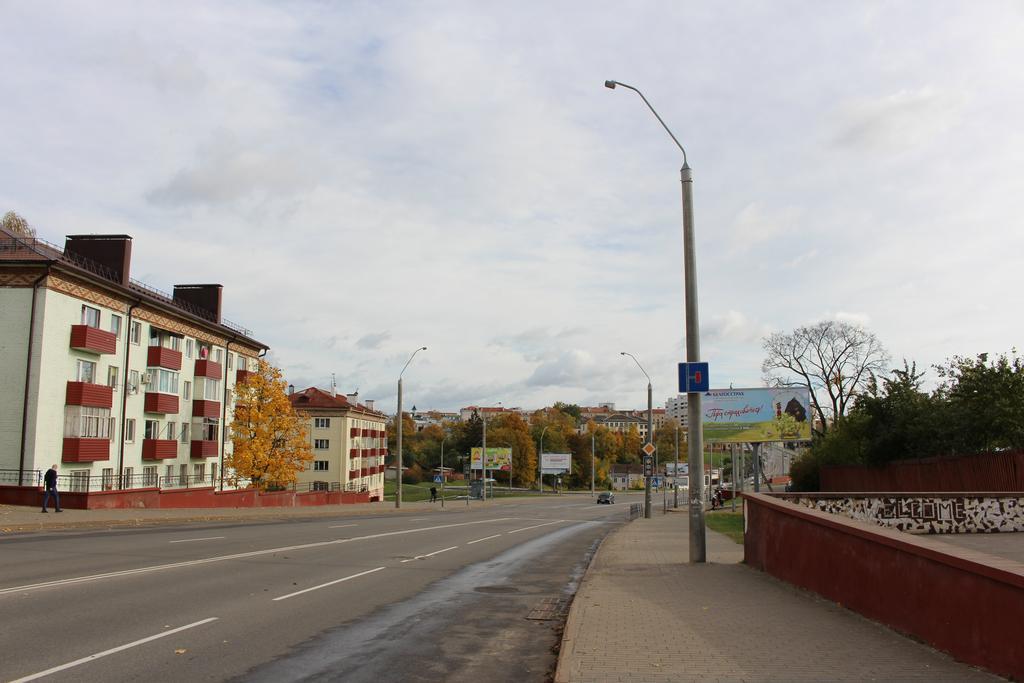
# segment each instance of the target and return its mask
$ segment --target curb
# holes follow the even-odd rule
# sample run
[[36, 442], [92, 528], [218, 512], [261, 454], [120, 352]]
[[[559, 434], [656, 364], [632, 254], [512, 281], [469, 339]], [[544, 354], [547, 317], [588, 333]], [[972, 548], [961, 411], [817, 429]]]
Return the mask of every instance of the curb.
[[568, 675], [567, 653], [573, 642], [573, 629], [581, 618], [577, 609], [576, 598], [590, 580], [591, 574], [595, 561], [600, 553], [605, 542], [614, 535], [620, 533], [637, 520], [633, 519], [604, 536], [593, 554], [574, 596], [566, 622], [560, 643], [558, 659], [554, 675], [553, 683], [570, 683], [571, 679]]

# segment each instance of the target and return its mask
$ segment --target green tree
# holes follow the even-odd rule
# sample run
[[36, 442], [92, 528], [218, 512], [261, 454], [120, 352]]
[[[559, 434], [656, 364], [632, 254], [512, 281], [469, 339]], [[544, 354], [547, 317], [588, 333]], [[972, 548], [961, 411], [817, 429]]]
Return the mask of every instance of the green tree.
[[960, 453], [986, 452], [1002, 448], [1024, 449], [1024, 361], [1012, 349], [1011, 356], [1001, 355], [991, 362], [985, 352], [974, 358], [955, 357], [942, 366], [936, 366], [939, 376], [944, 379], [936, 393], [945, 403], [946, 410], [942, 421], [948, 429], [946, 436], [953, 452]]

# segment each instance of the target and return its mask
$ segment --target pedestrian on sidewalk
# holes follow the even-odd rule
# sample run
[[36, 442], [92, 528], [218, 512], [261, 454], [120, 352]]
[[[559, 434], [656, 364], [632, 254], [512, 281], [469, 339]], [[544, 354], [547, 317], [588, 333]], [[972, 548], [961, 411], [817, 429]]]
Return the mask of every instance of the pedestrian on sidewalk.
[[54, 500], [56, 513], [62, 512], [57, 484], [58, 478], [57, 469], [57, 465], [53, 464], [49, 470], [44, 475], [44, 487], [45, 491], [42, 509], [42, 513], [47, 513], [49, 500], [52, 494]]
[[437, 501], [437, 488], [433, 486], [430, 489], [431, 499], [430, 497], [430, 502], [433, 502], [432, 503]]

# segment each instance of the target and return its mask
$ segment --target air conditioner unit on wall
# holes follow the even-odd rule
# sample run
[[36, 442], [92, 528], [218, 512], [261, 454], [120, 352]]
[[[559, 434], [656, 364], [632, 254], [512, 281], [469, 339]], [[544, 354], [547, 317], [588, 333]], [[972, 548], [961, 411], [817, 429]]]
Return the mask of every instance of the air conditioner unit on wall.
[[152, 373], [150, 372], [145, 372], [142, 376], [142, 383], [147, 385], [151, 383], [152, 379]]

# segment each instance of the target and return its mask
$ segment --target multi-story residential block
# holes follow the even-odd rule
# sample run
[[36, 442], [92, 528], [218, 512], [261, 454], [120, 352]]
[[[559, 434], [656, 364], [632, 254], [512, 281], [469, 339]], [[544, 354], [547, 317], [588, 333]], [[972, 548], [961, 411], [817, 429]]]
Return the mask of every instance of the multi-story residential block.
[[489, 420], [499, 415], [512, 413], [517, 414], [525, 419], [529, 419], [529, 412], [519, 407], [490, 406], [486, 407], [474, 406], [468, 406], [460, 409], [459, 414], [459, 419], [464, 422], [469, 421], [475, 413], [476, 414]]
[[685, 428], [687, 424], [687, 412], [688, 402], [686, 393], [669, 397], [666, 400], [664, 413], [668, 419], [673, 421], [680, 426]]
[[79, 492], [196, 485], [221, 486], [225, 451], [231, 448], [224, 429], [233, 417], [233, 386], [256, 368], [256, 357], [267, 349], [250, 332], [221, 318], [221, 284], [179, 285], [168, 295], [130, 278], [132, 238], [126, 235], [68, 235], [64, 248], [0, 231], [0, 388], [0, 473], [5, 482], [31, 486], [52, 463], [61, 463], [62, 489]]
[[639, 417], [634, 414], [619, 412], [604, 416], [597, 416], [592, 419], [597, 426], [603, 426], [612, 431], [623, 433], [628, 432], [631, 427], [635, 427], [639, 433], [641, 438], [646, 438], [647, 432], [646, 410], [643, 417]]
[[366, 405], [348, 401], [347, 397], [313, 387], [289, 394], [289, 400], [296, 410], [309, 415], [307, 427], [314, 459], [308, 470], [298, 474], [298, 482], [315, 490], [367, 491], [371, 501], [383, 500], [384, 473], [387, 451], [386, 416]]
[[421, 431], [427, 427], [433, 425], [443, 426], [447, 423], [460, 422], [460, 417], [459, 413], [452, 413], [436, 411], [417, 412], [415, 405], [410, 413], [417, 431]]

